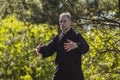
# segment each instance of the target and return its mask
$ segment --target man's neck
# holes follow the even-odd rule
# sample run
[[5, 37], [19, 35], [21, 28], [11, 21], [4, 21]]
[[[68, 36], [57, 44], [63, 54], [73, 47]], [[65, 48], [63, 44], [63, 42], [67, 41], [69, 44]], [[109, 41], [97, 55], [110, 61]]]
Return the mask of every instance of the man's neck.
[[65, 29], [67, 30], [62, 31], [62, 33], [66, 34], [70, 29], [70, 28]]

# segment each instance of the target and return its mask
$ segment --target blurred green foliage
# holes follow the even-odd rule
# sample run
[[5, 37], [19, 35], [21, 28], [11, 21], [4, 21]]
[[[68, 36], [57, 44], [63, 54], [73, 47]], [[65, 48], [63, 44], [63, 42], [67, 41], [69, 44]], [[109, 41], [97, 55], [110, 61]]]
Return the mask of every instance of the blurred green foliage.
[[[57, 26], [53, 26], [46, 24], [41, 24], [37, 25], [35, 24], [31, 24], [27, 22], [22, 22], [17, 19], [14, 15], [11, 15], [0, 21], [0, 79], [3, 80], [49, 80], [51, 79], [54, 72], [55, 66], [54, 61], [55, 57], [55, 53], [52, 57], [47, 58], [43, 60], [41, 55], [36, 55], [35, 51], [35, 47], [41, 42], [44, 44], [48, 42], [53, 36], [57, 35]], [[82, 60], [83, 64], [82, 66], [85, 77], [86, 80], [119, 80], [120, 78], [120, 39], [119, 32], [120, 32], [119, 28], [113, 29], [104, 29], [100, 30], [100, 29], [93, 28], [92, 30], [85, 30], [83, 31], [79, 29], [78, 31], [82, 32], [81, 34], [82, 34], [89, 44], [90, 46], [90, 51], [86, 54], [84, 54]]]
[[[119, 0], [0, 0], [0, 16], [2, 19], [6, 17], [11, 14], [16, 14], [16, 17], [20, 20], [38, 24], [41, 23], [47, 23], [55, 25], [58, 24], [58, 17], [60, 13], [65, 12], [70, 12], [72, 16], [73, 25], [77, 25], [78, 26], [86, 24], [92, 24], [93, 26], [98, 24], [102, 24], [112, 26], [112, 25], [105, 23], [110, 23], [116, 25], [118, 27], [120, 25], [119, 21], [120, 19], [120, 13]], [[84, 19], [84, 23], [83, 21]], [[117, 25], [118, 23], [119, 25]]]
[[[37, 25], [25, 23], [18, 20], [17, 20], [15, 16], [10, 16], [5, 19], [1, 21], [0, 22], [0, 58], [0, 79], [9, 80], [9, 79], [16, 80], [40, 80], [45, 79], [43, 80], [48, 80], [50, 79], [54, 69], [54, 64], [53, 58], [51, 59], [48, 58], [46, 62], [43, 61], [45, 60], [42, 60], [41, 56], [37, 56], [35, 53], [35, 48], [40, 42], [45, 43], [49, 40], [51, 39], [51, 37], [57, 34], [57, 28], [56, 26], [52, 27], [50, 25], [44, 24]], [[43, 78], [45, 78], [46, 76], [46, 79]], [[47, 76], [46, 75], [47, 73]]]
[[61, 12], [70, 12], [72, 16], [72, 21], [73, 21], [72, 25], [74, 29], [80, 32], [85, 38], [89, 44], [90, 46], [90, 50], [87, 54], [83, 55], [82, 61], [83, 65], [82, 64], [84, 74], [86, 80], [120, 80], [120, 8], [119, 4], [120, 0], [0, 0], [0, 80], [50, 80], [54, 72], [54, 66], [55, 68], [54, 62], [55, 56], [56, 54], [51, 57], [47, 58], [43, 60], [41, 55], [39, 55], [39, 56], [35, 54], [35, 48], [41, 41], [44, 45], [46, 43], [56, 35], [57, 35], [58, 21], [58, 17]]

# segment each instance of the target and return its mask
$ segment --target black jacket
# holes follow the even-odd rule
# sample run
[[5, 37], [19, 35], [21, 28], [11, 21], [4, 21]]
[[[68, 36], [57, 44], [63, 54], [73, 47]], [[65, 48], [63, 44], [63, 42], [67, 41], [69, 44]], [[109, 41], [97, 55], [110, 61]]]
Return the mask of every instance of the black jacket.
[[[43, 58], [50, 56], [55, 52], [57, 52], [57, 54], [55, 62], [57, 66], [55, 72], [53, 79], [54, 80], [84, 80], [83, 75], [81, 68], [81, 54], [82, 54], [86, 53], [89, 49], [89, 47], [87, 43], [82, 36], [78, 33], [74, 32], [75, 31], [71, 28], [63, 37], [62, 34], [62, 33], [57, 36], [48, 43], [47, 45], [43, 46], [42, 47], [40, 51], [40, 52], [43, 56]], [[64, 49], [64, 43], [67, 42], [67, 39], [71, 40], [77, 43], [78, 46], [79, 47], [75, 49], [68, 52]]]

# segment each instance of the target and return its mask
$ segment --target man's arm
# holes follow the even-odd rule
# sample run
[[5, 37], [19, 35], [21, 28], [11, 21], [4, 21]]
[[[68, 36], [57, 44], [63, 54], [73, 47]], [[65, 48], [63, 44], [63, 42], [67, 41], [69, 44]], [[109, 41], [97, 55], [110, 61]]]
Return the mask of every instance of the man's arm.
[[72, 50], [78, 48], [78, 47], [77, 43], [76, 43], [71, 40], [67, 39], [67, 41], [68, 42], [64, 43], [64, 48], [67, 52]]
[[41, 42], [36, 48], [36, 54], [38, 55], [42, 46]]
[[40, 44], [36, 47], [36, 53], [39, 54], [39, 53], [42, 54], [43, 58], [50, 56], [56, 51], [56, 48], [55, 39], [52, 39], [48, 44], [43, 46]]
[[67, 52], [73, 50], [74, 49], [78, 49], [79, 50], [81, 54], [85, 53], [89, 50], [89, 46], [83, 37], [79, 34], [77, 34], [77, 39], [78, 41], [77, 42], [73, 42], [72, 40], [67, 39], [67, 41], [68, 42], [64, 43], [64, 48]]
[[89, 45], [88, 44], [82, 36], [83, 35], [77, 34], [78, 43], [77, 44], [79, 51], [80, 49], [81, 54], [83, 54], [89, 51]]

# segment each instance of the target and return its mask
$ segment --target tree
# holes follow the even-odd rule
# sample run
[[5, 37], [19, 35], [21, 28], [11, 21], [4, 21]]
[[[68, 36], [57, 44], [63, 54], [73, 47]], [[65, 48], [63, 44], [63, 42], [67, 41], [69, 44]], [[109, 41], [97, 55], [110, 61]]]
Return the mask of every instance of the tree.
[[[51, 77], [53, 72], [54, 66], [54, 61], [53, 60], [55, 56], [51, 58], [46, 59], [45, 61], [41, 60], [40, 56], [36, 58], [34, 54], [34, 48], [41, 40], [45, 43], [49, 40], [52, 35], [52, 34], [56, 34], [56, 28], [55, 30], [53, 29], [57, 27], [50, 24], [54, 25], [58, 24], [58, 17], [61, 12], [70, 12], [72, 15], [72, 19], [73, 21], [72, 26], [77, 30], [83, 35], [90, 46], [90, 50], [88, 54], [83, 55], [83, 68], [84, 74], [86, 79], [91, 80], [115, 80], [113, 79], [118, 80], [120, 79], [120, 53], [120, 39], [119, 41], [120, 35], [120, 0], [0, 0], [0, 16], [2, 20], [0, 20], [0, 37], [1, 35], [0, 44], [0, 79], [29, 79], [33, 78], [31, 79], [40, 80], [38, 79], [50, 80]], [[46, 24], [40, 24], [42, 23], [48, 23]]]
[[2, 8], [1, 9], [1, 15], [3, 18], [8, 15], [14, 13], [20, 19], [24, 21], [28, 21], [34, 23], [47, 23], [55, 25], [58, 24], [58, 17], [61, 12], [70, 12], [72, 14], [73, 24], [73, 25], [80, 26], [84, 25], [85, 24], [90, 24], [94, 26], [94, 25], [96, 26], [97, 24], [106, 25], [113, 27], [114, 26], [119, 27], [119, 7], [119, 0], [85, 0], [44, 0], [11, 0], [2, 0], [1, 2], [5, 4], [1, 4]]

